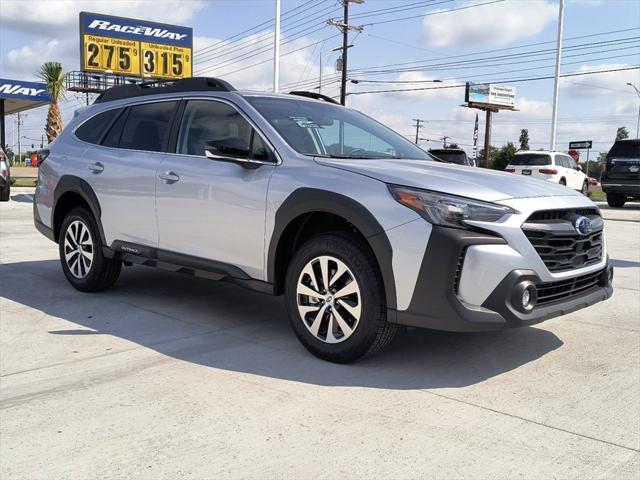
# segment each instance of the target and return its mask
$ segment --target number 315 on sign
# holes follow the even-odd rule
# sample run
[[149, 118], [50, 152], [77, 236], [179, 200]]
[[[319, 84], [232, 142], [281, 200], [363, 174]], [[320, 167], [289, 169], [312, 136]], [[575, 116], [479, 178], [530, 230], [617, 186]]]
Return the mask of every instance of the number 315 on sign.
[[141, 42], [141, 52], [142, 72], [143, 76], [173, 78], [183, 78], [191, 76], [191, 49], [168, 45], [159, 44], [155, 43]]

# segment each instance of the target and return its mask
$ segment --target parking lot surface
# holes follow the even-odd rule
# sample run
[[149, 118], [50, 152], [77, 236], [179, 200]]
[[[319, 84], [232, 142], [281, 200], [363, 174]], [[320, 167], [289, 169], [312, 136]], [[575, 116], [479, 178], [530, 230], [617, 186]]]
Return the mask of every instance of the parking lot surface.
[[640, 472], [640, 205], [632, 204], [622, 210], [602, 209], [607, 222], [608, 250], [615, 267], [614, 297], [590, 308], [528, 328], [485, 334], [453, 334], [415, 330], [403, 331], [383, 353], [355, 365], [334, 365], [314, 358], [298, 343], [289, 327], [283, 300], [233, 286], [143, 267], [126, 268], [113, 289], [96, 295], [77, 292], [66, 282], [57, 259], [57, 247], [33, 228], [30, 190], [13, 189], [11, 202], [0, 205], [0, 477], [4, 479], [43, 478], [316, 478], [583, 478], [639, 479]]

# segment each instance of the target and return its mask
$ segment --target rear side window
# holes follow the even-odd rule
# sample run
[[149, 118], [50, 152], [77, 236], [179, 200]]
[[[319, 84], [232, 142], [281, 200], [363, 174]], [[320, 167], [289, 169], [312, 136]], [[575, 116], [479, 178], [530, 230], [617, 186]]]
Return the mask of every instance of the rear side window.
[[90, 143], [97, 144], [100, 140], [108, 127], [116, 116], [121, 110], [119, 109], [113, 109], [96, 115], [85, 122], [75, 131], [76, 136], [81, 140]]
[[164, 150], [169, 132], [171, 120], [177, 103], [172, 101], [170, 102], [162, 102], [137, 105], [131, 107], [125, 123], [122, 132], [118, 146], [121, 148], [159, 152]]
[[551, 159], [550, 155], [546, 154], [540, 154], [533, 153], [529, 154], [516, 154], [513, 158], [510, 163], [511, 165], [522, 166], [540, 166], [551, 165]]
[[108, 147], [117, 148], [119, 144], [123, 129], [128, 115], [128, 111], [123, 111], [113, 124], [104, 138], [101, 144]]

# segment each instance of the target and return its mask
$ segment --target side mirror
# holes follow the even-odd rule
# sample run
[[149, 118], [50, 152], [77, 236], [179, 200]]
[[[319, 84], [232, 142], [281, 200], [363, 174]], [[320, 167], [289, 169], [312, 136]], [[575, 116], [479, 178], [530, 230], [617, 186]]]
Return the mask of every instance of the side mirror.
[[261, 164], [261, 162], [250, 159], [250, 150], [244, 141], [239, 138], [236, 137], [212, 142], [205, 143], [205, 155], [208, 159], [228, 162], [237, 163], [246, 168], [258, 168]]

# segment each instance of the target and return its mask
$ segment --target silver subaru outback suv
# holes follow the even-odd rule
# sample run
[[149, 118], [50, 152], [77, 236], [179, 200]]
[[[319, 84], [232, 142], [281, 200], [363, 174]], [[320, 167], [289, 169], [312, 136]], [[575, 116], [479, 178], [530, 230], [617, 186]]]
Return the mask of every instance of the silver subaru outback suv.
[[58, 244], [62, 270], [73, 287], [84, 292], [102, 291], [115, 283], [123, 265], [140, 264], [235, 283], [267, 294], [285, 295], [292, 328], [303, 345], [316, 356], [335, 362], [353, 362], [384, 347], [400, 325], [458, 332], [496, 330], [533, 324], [610, 298], [613, 271], [607, 257], [603, 218], [591, 200], [566, 187], [504, 173], [439, 162], [403, 137], [361, 113], [335, 104], [331, 99], [307, 92], [284, 94], [241, 92], [220, 79], [194, 78], [167, 84], [128, 85], [109, 89], [90, 106], [79, 111], [50, 149], [40, 168], [34, 204], [34, 222], [39, 231]]

